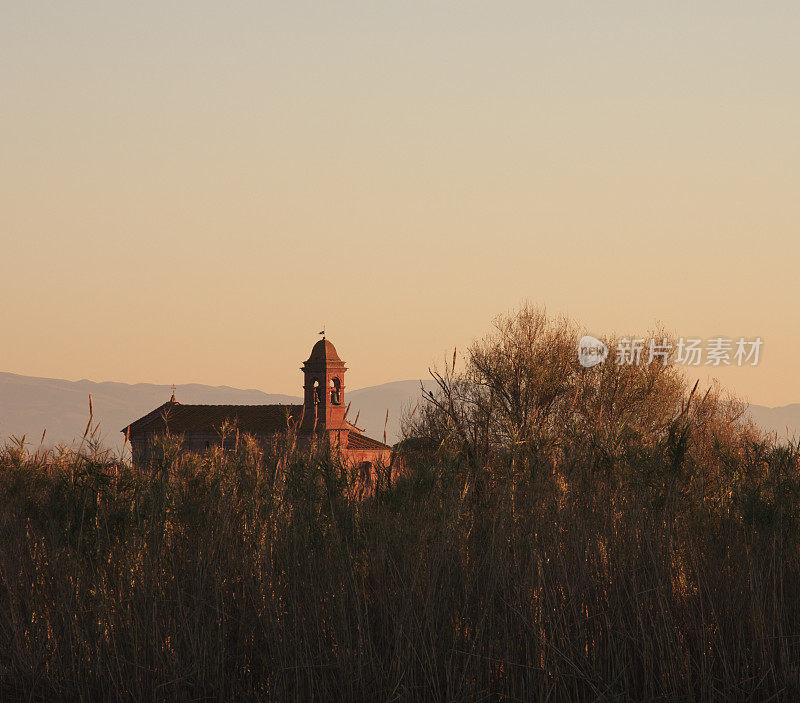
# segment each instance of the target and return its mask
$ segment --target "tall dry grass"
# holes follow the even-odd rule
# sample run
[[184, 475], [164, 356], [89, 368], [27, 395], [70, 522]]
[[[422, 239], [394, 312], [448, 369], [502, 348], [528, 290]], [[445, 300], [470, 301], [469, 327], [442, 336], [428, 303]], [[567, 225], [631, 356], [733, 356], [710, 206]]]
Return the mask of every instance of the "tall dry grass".
[[181, 455], [167, 439], [149, 471], [137, 473], [96, 450], [35, 456], [8, 445], [0, 456], [0, 698], [27, 700], [790, 700], [800, 694], [800, 559], [798, 555], [798, 448], [763, 447], [731, 469], [728, 500], [722, 504], [698, 502], [681, 489], [639, 481], [613, 482], [607, 477], [570, 479], [569, 470], [534, 474], [493, 473], [477, 492], [471, 467], [456, 459], [417, 460], [408, 476], [364, 501], [345, 498], [355, 479], [330, 455], [288, 457], [244, 442], [236, 454]]
[[360, 497], [362, 481], [328, 452], [301, 453], [289, 436], [265, 447], [243, 437], [234, 451], [211, 450], [202, 456], [181, 453], [178, 438], [163, 437], [154, 445], [149, 464], [136, 471], [88, 440], [78, 451], [32, 452], [10, 442], [0, 452], [0, 700], [156, 701], [169, 700], [601, 701], [797, 700], [800, 691], [800, 446], [778, 444], [742, 421], [739, 409], [716, 391], [701, 393], [668, 370], [599, 368], [592, 376], [574, 367], [571, 328], [527, 309], [465, 353], [462, 371], [453, 363], [440, 373], [440, 392], [406, 421], [405, 475]]

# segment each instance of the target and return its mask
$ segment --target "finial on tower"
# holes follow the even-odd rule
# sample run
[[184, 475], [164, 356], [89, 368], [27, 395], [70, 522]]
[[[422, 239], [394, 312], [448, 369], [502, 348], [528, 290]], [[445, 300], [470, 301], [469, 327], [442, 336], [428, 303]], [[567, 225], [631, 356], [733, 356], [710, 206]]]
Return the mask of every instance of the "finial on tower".
[[175, 395], [176, 389], [176, 388], [175, 384], [172, 384], [171, 389], [172, 394], [171, 395], [170, 402], [175, 403], [176, 401]]
[[323, 322], [323, 328], [318, 334], [322, 336], [323, 340], [326, 338], [325, 324]]

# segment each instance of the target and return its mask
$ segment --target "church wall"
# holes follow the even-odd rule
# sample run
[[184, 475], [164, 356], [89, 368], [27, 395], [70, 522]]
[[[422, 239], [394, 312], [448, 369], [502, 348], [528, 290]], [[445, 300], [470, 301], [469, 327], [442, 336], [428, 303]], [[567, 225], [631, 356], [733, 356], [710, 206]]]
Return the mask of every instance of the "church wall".
[[391, 460], [391, 452], [387, 450], [359, 449], [347, 449], [343, 452], [348, 461], [357, 464], [364, 462], [368, 462], [374, 464], [381, 464], [388, 465]]
[[[392, 459], [392, 454], [390, 450], [380, 449], [357, 449], [345, 448], [341, 450], [343, 460], [349, 465], [354, 466], [367, 462], [373, 465], [389, 465]], [[182, 450], [200, 454], [210, 448], [221, 445], [221, 438], [218, 432], [210, 431], [188, 431], [183, 434]], [[135, 435], [130, 438], [134, 464], [138, 466], [146, 464], [150, 457], [152, 435]], [[236, 437], [234, 433], [226, 437], [225, 448], [233, 450], [236, 443]], [[265, 443], [275, 438], [275, 433], [262, 435], [258, 434], [252, 435], [260, 442]], [[308, 449], [308, 438], [300, 436], [298, 447]]]

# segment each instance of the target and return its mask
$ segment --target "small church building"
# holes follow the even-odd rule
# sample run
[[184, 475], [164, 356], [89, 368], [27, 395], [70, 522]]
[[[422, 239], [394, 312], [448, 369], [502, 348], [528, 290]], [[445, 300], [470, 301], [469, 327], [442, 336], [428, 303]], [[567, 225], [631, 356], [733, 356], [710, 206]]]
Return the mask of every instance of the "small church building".
[[[183, 450], [201, 452], [213, 446], [230, 447], [233, 435], [250, 435], [260, 442], [267, 442], [292, 428], [296, 429], [299, 443], [309, 447], [314, 439], [340, 452], [346, 463], [356, 466], [390, 464], [392, 448], [384, 443], [366, 436], [361, 429], [347, 420], [344, 375], [347, 369], [332, 343], [323, 336], [313, 347], [310, 355], [301, 368], [304, 376], [304, 403], [299, 405], [188, 405], [176, 401], [174, 392], [170, 400], [121, 430], [131, 443], [134, 466], [146, 463], [154, 437], [166, 434], [182, 437]], [[231, 429], [227, 436], [222, 431], [223, 426]]]

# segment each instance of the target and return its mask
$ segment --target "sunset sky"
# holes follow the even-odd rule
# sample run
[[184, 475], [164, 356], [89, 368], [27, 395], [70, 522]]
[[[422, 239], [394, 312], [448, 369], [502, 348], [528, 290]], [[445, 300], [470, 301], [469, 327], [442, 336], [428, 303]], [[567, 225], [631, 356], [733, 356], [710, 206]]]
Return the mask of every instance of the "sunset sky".
[[800, 4], [793, 2], [335, 2], [12, 2], [0, 4], [1, 131], [0, 214], [3, 320], [0, 371], [72, 379], [219, 384], [297, 394], [301, 383], [299, 368], [323, 323], [349, 367], [349, 388], [423, 376], [429, 365], [488, 330], [493, 316], [527, 301], [573, 317], [590, 334], [646, 332], [658, 324], [683, 337], [762, 337], [761, 365], [722, 371], [717, 377], [749, 400], [770, 406], [800, 401], [800, 325], [798, 267], [800, 256]]

